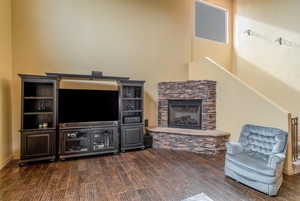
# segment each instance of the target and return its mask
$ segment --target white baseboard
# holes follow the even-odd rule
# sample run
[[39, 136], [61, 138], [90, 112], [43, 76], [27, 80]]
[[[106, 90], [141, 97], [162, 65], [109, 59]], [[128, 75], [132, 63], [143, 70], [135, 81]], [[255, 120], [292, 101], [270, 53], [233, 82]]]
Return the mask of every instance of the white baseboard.
[[0, 164], [0, 170], [4, 168], [12, 159], [13, 161], [13, 155], [10, 155], [5, 161]]

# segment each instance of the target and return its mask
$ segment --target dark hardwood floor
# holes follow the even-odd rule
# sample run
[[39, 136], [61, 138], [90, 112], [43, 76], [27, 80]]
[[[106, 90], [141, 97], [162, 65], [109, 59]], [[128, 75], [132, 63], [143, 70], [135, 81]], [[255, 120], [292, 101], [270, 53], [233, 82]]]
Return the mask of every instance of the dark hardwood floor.
[[286, 176], [278, 197], [269, 197], [252, 189], [225, 177], [223, 173], [224, 157], [220, 155], [216, 157], [201, 156], [196, 154], [184, 152], [177, 152], [166, 150], [157, 150], [149, 149], [144, 151], [130, 152], [118, 155], [113, 155], [79, 159], [62, 162], [48, 163], [41, 163], [23, 167], [18, 167], [15, 162], [11, 162], [8, 166], [0, 171], [0, 201], [7, 201], [122, 201], [178, 201], [203, 192], [205, 193], [215, 201], [247, 201], [251, 200], [260, 201], [300, 201], [300, 175], [290, 177]]

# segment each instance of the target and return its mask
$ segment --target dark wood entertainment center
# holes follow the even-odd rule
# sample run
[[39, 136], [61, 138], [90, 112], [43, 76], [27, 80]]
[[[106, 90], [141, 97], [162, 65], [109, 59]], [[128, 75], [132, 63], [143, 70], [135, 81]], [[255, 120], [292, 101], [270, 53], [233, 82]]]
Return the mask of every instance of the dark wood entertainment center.
[[[55, 73], [46, 73], [46, 75], [32, 75], [20, 74], [22, 86], [21, 91], [22, 102], [21, 119], [21, 159], [19, 164], [23, 165], [28, 162], [47, 160], [54, 161], [58, 159], [64, 160], [68, 158], [97, 155], [111, 153], [115, 154], [129, 150], [136, 149], [144, 149], [144, 85], [145, 81], [131, 80], [127, 77], [121, 77], [105, 76], [100, 72], [92, 72], [92, 75], [65, 74]], [[101, 81], [105, 80], [112, 81], [116, 81], [118, 85], [119, 96], [118, 100], [119, 106], [119, 117], [118, 121], [112, 121], [59, 123], [58, 119], [59, 105], [58, 101], [60, 85], [61, 80], [97, 80]]]

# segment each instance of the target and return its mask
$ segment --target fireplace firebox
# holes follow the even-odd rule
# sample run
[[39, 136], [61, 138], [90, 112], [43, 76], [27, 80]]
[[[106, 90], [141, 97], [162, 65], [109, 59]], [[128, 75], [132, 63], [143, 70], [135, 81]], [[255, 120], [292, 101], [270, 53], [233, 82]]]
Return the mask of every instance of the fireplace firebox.
[[[188, 80], [190, 81], [174, 82], [163, 82], [159, 83], [158, 88], [159, 101], [158, 104], [158, 126], [166, 128], [167, 127], [186, 128], [206, 130], [216, 130], [216, 81], [204, 80]], [[176, 107], [172, 109], [172, 103], [176, 103], [177, 101], [181, 102]], [[180, 111], [184, 110], [191, 111], [185, 114]], [[189, 101], [192, 101], [193, 106], [189, 106]], [[184, 107], [180, 104], [187, 105]], [[186, 109], [178, 109], [182, 107]], [[169, 114], [169, 110], [172, 114]], [[171, 109], [168, 108], [171, 106]], [[171, 103], [169, 106], [169, 102]]]
[[168, 103], [168, 127], [175, 128], [197, 129], [202, 129], [202, 100], [197, 100], [193, 99], [195, 100], [169, 100]]

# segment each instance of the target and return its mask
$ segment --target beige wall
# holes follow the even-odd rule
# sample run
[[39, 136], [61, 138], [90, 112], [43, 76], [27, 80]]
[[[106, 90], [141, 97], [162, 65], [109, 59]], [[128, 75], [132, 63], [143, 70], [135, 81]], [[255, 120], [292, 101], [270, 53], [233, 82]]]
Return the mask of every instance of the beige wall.
[[[92, 70], [103, 71], [106, 75], [129, 76], [133, 79], [146, 80], [145, 109], [145, 115], [151, 125], [156, 125], [157, 111], [157, 83], [163, 81], [188, 80], [188, 64], [192, 59], [197, 60], [205, 56], [212, 56], [217, 55], [215, 59], [225, 65], [230, 64], [230, 44], [225, 45], [193, 38], [193, 7], [195, 0], [95, 0], [66, 0], [62, 1], [56, 0], [29, 0], [23, 1], [13, 0], [13, 42], [14, 52], [13, 59], [14, 63], [13, 76], [13, 103], [14, 107], [13, 116], [13, 151], [17, 154], [19, 150], [19, 141], [18, 130], [20, 126], [20, 81], [17, 74], [22, 73], [42, 74], [46, 72], [79, 73], [88, 73]], [[231, 0], [213, 0], [217, 5], [229, 7]]]
[[103, 71], [106, 75], [129, 76], [133, 79], [146, 80], [146, 116], [150, 121], [151, 126], [156, 124], [156, 93], [157, 83], [161, 81], [178, 80], [186, 80], [188, 76], [187, 65], [190, 58], [190, 41], [191, 29], [190, 25], [191, 13], [191, 2], [179, 0], [97, 0], [66, 0], [62, 1], [56, 0], [29, 0], [23, 1], [13, 0], [13, 34], [14, 50], [13, 97], [14, 110], [13, 114], [13, 152], [19, 152], [19, 139], [18, 130], [20, 126], [20, 81], [17, 74], [22, 73], [42, 74], [46, 72], [79, 73], [88, 74], [93, 70]]
[[279, 128], [288, 131], [288, 112], [279, 106], [269, 100], [261, 94], [252, 88], [221, 66], [208, 59], [204, 59], [200, 61], [191, 63], [189, 69], [189, 80], [213, 80], [217, 81], [217, 129], [218, 129], [230, 132], [232, 141], [237, 141], [239, 137], [242, 126], [246, 124], [252, 124], [273, 127]]
[[[289, 132], [289, 114], [288, 112], [269, 100], [264, 96], [241, 80], [236, 76], [221, 66], [208, 59], [204, 59], [200, 61], [191, 63], [189, 69], [189, 79], [194, 80], [200, 79], [217, 80], [217, 129], [223, 130], [231, 133], [231, 141], [237, 141], [240, 135], [240, 131], [243, 125], [248, 124], [252, 124], [271, 127], [279, 128], [288, 132]], [[293, 174], [292, 164], [291, 147], [289, 143], [285, 168], [285, 174]]]
[[[227, 9], [228, 13], [228, 43], [225, 44], [204, 39], [193, 37], [192, 42], [192, 61], [197, 61], [206, 57], [209, 57], [226, 67], [229, 70], [231, 70], [232, 64], [232, 51], [233, 47], [232, 43], [233, 39], [233, 0], [203, 0], [203, 1], [208, 3], [214, 5]], [[192, 12], [194, 13], [194, 9]]]
[[11, 0], [0, 0], [0, 170], [11, 157], [11, 115], [11, 90], [10, 85], [12, 73], [12, 59], [11, 36]]
[[[284, 108], [294, 114], [299, 114], [300, 110], [300, 67], [300, 28], [299, 24], [300, 12], [299, 13], [300, 4], [300, 0], [287, 0], [283, 1], [273, 0], [235, 0], [235, 34], [234, 49], [235, 71], [240, 78], [245, 81]], [[274, 42], [279, 36], [284, 38], [284, 45], [281, 46]], [[250, 28], [253, 32], [253, 35], [249, 37], [242, 32]]]

